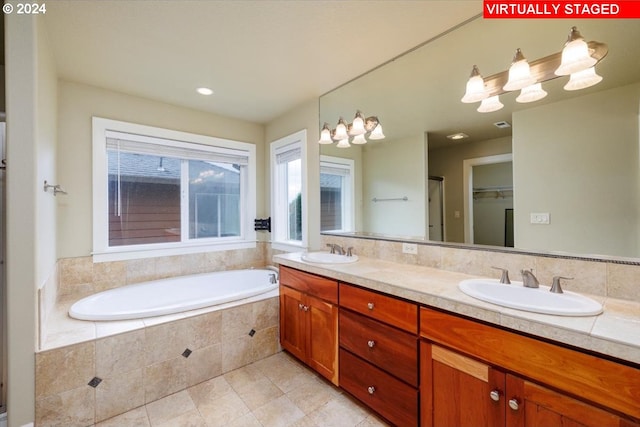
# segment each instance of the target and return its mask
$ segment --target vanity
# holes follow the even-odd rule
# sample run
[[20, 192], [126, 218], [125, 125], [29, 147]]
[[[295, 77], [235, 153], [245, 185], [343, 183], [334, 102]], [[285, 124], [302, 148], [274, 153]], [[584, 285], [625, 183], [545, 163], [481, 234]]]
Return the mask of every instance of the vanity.
[[[289, 299], [291, 289], [298, 289], [303, 313], [305, 297], [318, 298], [332, 307], [322, 321], [331, 327], [317, 337], [307, 336], [306, 341], [323, 339], [325, 358], [321, 365], [332, 367], [327, 371], [314, 368], [314, 358], [290, 348], [288, 334], [290, 317], [281, 318], [281, 343], [285, 349], [396, 426], [553, 426], [640, 426], [640, 337], [636, 336], [625, 342], [591, 333], [598, 321], [615, 322], [616, 318], [631, 317], [640, 322], [640, 303], [630, 313], [616, 313], [616, 304], [606, 304], [602, 319], [594, 316], [571, 318], [507, 309], [469, 297], [458, 289], [458, 283], [472, 275], [363, 257], [356, 263], [346, 265], [316, 264], [303, 261], [297, 252], [273, 257], [281, 269], [281, 301], [293, 311], [295, 306]], [[330, 296], [315, 294], [316, 283], [324, 283], [331, 288]], [[579, 326], [587, 322], [591, 328]]]

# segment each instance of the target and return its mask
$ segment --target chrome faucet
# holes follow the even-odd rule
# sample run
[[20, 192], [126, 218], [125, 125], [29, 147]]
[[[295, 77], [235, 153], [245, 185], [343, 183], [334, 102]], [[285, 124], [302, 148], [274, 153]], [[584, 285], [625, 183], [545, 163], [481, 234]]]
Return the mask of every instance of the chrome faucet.
[[524, 287], [533, 288], [539, 288], [539, 282], [538, 280], [533, 273], [531, 268], [531, 270], [521, 270], [521, 272], [523, 279], [523, 285]]
[[333, 254], [338, 253], [339, 255], [343, 255], [346, 253], [345, 252], [341, 245], [335, 244], [330, 243], [326, 245], [330, 248], [330, 253]]

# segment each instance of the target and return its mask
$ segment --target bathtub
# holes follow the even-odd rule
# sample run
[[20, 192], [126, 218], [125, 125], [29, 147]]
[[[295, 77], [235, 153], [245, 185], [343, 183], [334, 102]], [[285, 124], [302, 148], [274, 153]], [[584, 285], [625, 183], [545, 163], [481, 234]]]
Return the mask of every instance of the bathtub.
[[94, 294], [76, 302], [69, 308], [69, 315], [75, 319], [96, 321], [127, 320], [177, 313], [216, 305], [247, 298], [269, 292], [278, 287], [277, 276], [274, 270], [262, 269], [246, 269], [182, 276], [128, 285]]

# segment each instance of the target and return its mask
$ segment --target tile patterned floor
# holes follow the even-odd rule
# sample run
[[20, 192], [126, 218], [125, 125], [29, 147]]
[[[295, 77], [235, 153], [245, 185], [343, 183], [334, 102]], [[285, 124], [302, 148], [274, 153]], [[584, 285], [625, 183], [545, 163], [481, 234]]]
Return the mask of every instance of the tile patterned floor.
[[379, 427], [387, 424], [340, 390], [320, 378], [313, 372], [286, 353], [280, 353], [210, 380], [95, 425], [97, 427], [283, 427]]

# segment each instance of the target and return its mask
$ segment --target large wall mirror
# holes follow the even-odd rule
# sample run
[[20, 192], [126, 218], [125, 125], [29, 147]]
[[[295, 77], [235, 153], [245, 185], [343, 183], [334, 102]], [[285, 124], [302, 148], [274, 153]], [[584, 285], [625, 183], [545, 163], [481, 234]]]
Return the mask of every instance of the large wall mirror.
[[[351, 122], [357, 110], [378, 117], [387, 138], [339, 149], [335, 145], [321, 145], [322, 233], [348, 232], [412, 239], [512, 247], [525, 250], [587, 256], [612, 256], [640, 262], [640, 20], [485, 20], [478, 17], [441, 36], [320, 97], [320, 127], [326, 121], [334, 129], [340, 116]], [[595, 68], [604, 79], [595, 86], [572, 92], [563, 89], [569, 77], [561, 77], [542, 83], [549, 96], [532, 103], [516, 103], [517, 91], [499, 97], [505, 108], [491, 113], [477, 113], [478, 104], [460, 103], [471, 68], [475, 63], [485, 77], [508, 69], [516, 47], [531, 61], [561, 51], [571, 27], [576, 25], [587, 41], [597, 41], [608, 44], [608, 54]], [[446, 136], [464, 132], [469, 138], [453, 141]]]

